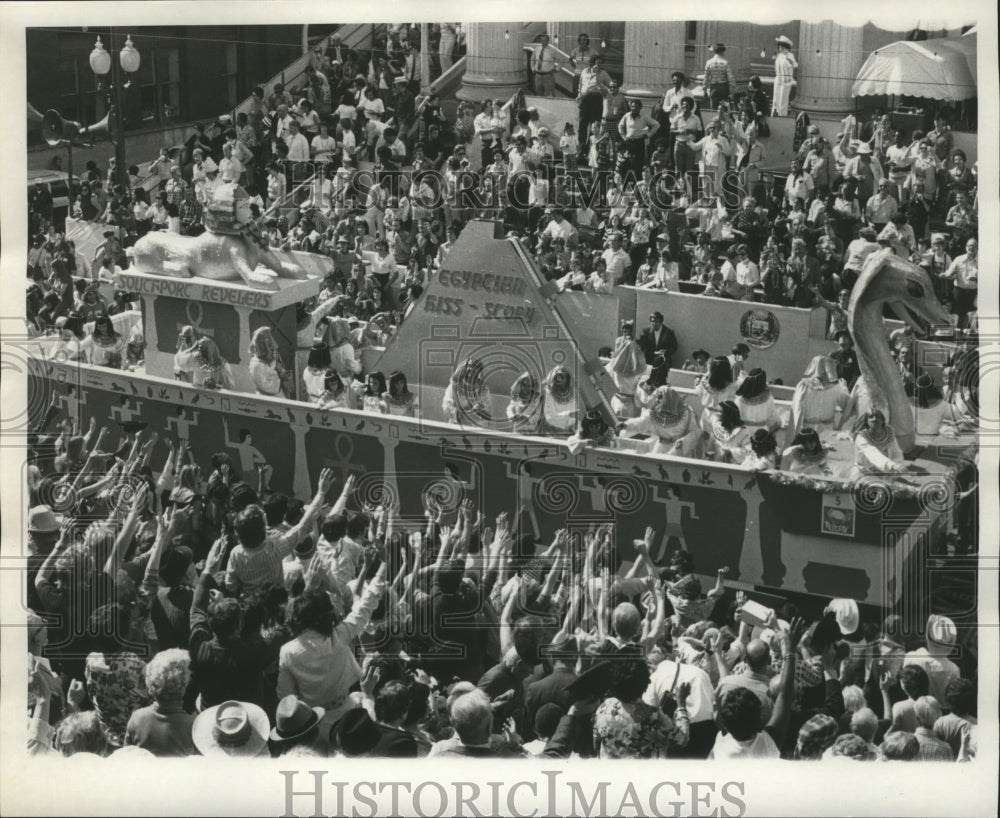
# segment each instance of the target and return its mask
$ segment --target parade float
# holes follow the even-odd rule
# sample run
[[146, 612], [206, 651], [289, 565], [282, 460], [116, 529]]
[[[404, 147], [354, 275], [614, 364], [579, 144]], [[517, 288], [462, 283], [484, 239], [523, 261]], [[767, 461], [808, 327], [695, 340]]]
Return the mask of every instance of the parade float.
[[[500, 223], [473, 220], [465, 230], [372, 369], [405, 372], [421, 406], [417, 418], [321, 408], [293, 400], [255, 394], [246, 373], [249, 337], [258, 326], [270, 326], [284, 361], [296, 360], [295, 304], [318, 293], [325, 258], [262, 249], [245, 236], [210, 231], [206, 239], [160, 236], [135, 246], [134, 265], [120, 275], [119, 288], [140, 294], [146, 346], [145, 369], [131, 372], [62, 361], [48, 354], [45, 339], [35, 339], [29, 377], [29, 412], [34, 425], [52, 402], [83, 422], [92, 417], [110, 425], [140, 419], [164, 438], [187, 441], [196, 453], [228, 452], [244, 478], [266, 463], [273, 469], [272, 484], [307, 498], [322, 468], [332, 468], [341, 479], [355, 475], [355, 504], [396, 501], [403, 518], [419, 523], [427, 495], [449, 510], [468, 497], [489, 518], [514, 509], [519, 534], [540, 538], [560, 528], [583, 532], [595, 523], [612, 522], [623, 571], [634, 557], [632, 544], [651, 525], [661, 537], [650, 556], [662, 565], [679, 546], [688, 549], [705, 579], [727, 565], [729, 584], [742, 589], [811, 597], [848, 597], [870, 606], [898, 607], [905, 587], [916, 604], [927, 589], [931, 546], [954, 525], [957, 473], [975, 459], [975, 435], [923, 440], [914, 436], [912, 410], [891, 360], [881, 316], [884, 303], [931, 324], [947, 320], [924, 270], [885, 254], [870, 261], [855, 291], [850, 311], [861, 365], [874, 405], [883, 407], [914, 470], [901, 482], [896, 474], [851, 479], [852, 443], [838, 439], [829, 477], [755, 470], [703, 459], [652, 456], [627, 448], [573, 447], [564, 439], [528, 436], [511, 431], [504, 411], [512, 382], [526, 370], [540, 383], [559, 365], [570, 371], [578, 407], [609, 417], [612, 387], [599, 353], [620, 316], [642, 316], [646, 295], [633, 291], [597, 297], [555, 292], [518, 239], [504, 237]], [[817, 318], [802, 310], [669, 294], [666, 323], [695, 322], [720, 334], [719, 310], [733, 312], [763, 366], [769, 349], [787, 357], [782, 365], [803, 373], [812, 342], [804, 343]], [[215, 339], [241, 391], [201, 389], [173, 378], [177, 334], [184, 325]], [[482, 362], [491, 397], [476, 423], [450, 424], [442, 411], [442, 397], [458, 365], [471, 357]], [[677, 390], [691, 402], [694, 389], [671, 376]]]

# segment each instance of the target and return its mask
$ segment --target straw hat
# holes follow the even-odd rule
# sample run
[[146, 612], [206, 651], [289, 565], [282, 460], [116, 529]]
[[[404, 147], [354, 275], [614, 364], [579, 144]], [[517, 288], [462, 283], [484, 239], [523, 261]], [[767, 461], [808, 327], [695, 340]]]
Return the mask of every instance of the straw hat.
[[267, 755], [267, 741], [270, 727], [268, 717], [262, 708], [254, 704], [235, 701], [228, 701], [207, 709], [197, 716], [192, 726], [192, 740], [203, 756], [223, 755], [243, 757]]
[[39, 534], [54, 533], [59, 531], [62, 521], [62, 516], [55, 514], [49, 506], [45, 505], [39, 505], [30, 509], [28, 517], [28, 521], [27, 530], [29, 534]]
[[794, 46], [792, 40], [785, 35], [781, 35], [775, 39], [776, 44], [784, 45], [790, 49]]

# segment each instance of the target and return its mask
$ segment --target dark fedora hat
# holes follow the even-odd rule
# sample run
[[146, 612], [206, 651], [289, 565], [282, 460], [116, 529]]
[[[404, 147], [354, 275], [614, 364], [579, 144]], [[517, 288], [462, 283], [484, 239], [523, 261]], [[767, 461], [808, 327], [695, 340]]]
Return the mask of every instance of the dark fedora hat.
[[290, 743], [315, 736], [319, 722], [325, 714], [325, 710], [319, 706], [311, 708], [304, 702], [293, 694], [283, 697], [277, 707], [275, 717], [275, 727], [269, 732], [271, 741], [279, 743]]
[[608, 690], [614, 679], [614, 669], [612, 660], [605, 659], [594, 664], [574, 680], [566, 687], [566, 691], [573, 700], [581, 700], [602, 695]]
[[362, 756], [372, 751], [378, 744], [381, 738], [381, 734], [377, 726], [364, 708], [355, 708], [346, 713], [333, 727], [331, 733], [331, 743], [337, 747], [347, 756]]

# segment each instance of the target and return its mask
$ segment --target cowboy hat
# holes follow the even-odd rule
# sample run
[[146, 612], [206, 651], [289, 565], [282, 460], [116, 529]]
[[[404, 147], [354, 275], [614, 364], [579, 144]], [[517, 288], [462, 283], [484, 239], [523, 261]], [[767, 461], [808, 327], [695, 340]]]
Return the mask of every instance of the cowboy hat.
[[957, 640], [957, 630], [953, 621], [949, 617], [933, 614], [928, 618], [927, 625], [927, 640], [941, 646], [950, 648], [954, 646]]
[[275, 717], [275, 726], [270, 733], [270, 740], [279, 743], [290, 743], [306, 738], [311, 734], [315, 735], [320, 719], [325, 715], [325, 710], [320, 707], [310, 707], [294, 694], [283, 697], [278, 704]]
[[230, 700], [205, 710], [197, 716], [192, 726], [192, 740], [199, 752], [204, 756], [223, 755], [244, 757], [265, 755], [267, 751], [267, 741], [270, 725], [265, 711], [255, 704]]
[[790, 49], [794, 46], [792, 40], [785, 35], [781, 35], [775, 38], [775, 42], [779, 44], [784, 45]]
[[860, 621], [860, 617], [857, 603], [854, 599], [840, 598], [834, 598], [827, 606], [826, 610], [835, 614], [836, 622], [842, 635], [849, 635], [854, 633], [858, 628]]
[[598, 661], [580, 675], [565, 688], [568, 695], [574, 700], [580, 700], [603, 695], [611, 684], [614, 678], [614, 669], [612, 660]]

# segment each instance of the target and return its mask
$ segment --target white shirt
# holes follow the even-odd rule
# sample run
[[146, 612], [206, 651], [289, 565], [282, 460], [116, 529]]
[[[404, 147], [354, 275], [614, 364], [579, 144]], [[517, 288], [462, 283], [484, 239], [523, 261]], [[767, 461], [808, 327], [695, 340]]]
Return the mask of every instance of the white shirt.
[[[686, 682], [690, 683], [691, 689], [686, 705], [691, 723], [710, 721], [713, 717], [713, 706], [714, 690], [709, 675], [699, 667], [689, 664], [679, 663], [668, 659], [661, 662], [651, 676], [649, 685], [643, 697], [643, 701], [650, 706], [658, 707], [666, 694], [672, 690], [676, 693], [677, 687]], [[676, 675], [676, 685], [672, 687]]]
[[691, 143], [691, 147], [702, 152], [702, 163], [705, 168], [713, 167], [720, 167], [725, 165], [725, 157], [732, 155], [733, 151], [730, 141], [724, 136], [714, 136], [709, 135], [698, 141]]
[[233, 182], [238, 181], [243, 171], [243, 167], [239, 160], [233, 157], [227, 158], [224, 157], [219, 164], [219, 177], [224, 180]]
[[736, 280], [738, 284], [748, 288], [757, 286], [760, 282], [760, 275], [758, 266], [752, 260], [739, 261], [736, 266]]
[[922, 647], [905, 655], [904, 666], [913, 665], [921, 667], [928, 674], [930, 695], [934, 696], [941, 704], [947, 704], [946, 690], [949, 683], [961, 677], [960, 668], [944, 655], [938, 654], [931, 654], [926, 647]]
[[345, 162], [353, 159], [353, 155], [357, 145], [356, 139], [354, 133], [351, 131], [345, 131], [343, 136], [342, 149], [342, 157]]
[[553, 47], [549, 44], [540, 45], [535, 49], [535, 53], [533, 61], [533, 70], [537, 73], [551, 73], [557, 67], [556, 58], [556, 53]]
[[565, 219], [558, 221], [554, 219], [548, 223], [542, 234], [547, 235], [554, 239], [561, 238], [568, 241], [575, 236], [577, 232], [575, 227]]
[[747, 758], [755, 759], [764, 758], [780, 758], [780, 751], [768, 733], [762, 730], [751, 739], [747, 741], [738, 741], [729, 734], [719, 733], [714, 746], [708, 759], [724, 759]]
[[329, 135], [325, 137], [321, 135], [316, 135], [312, 141], [311, 148], [316, 161], [327, 162], [331, 160], [332, 155], [336, 148], [336, 139]]
[[678, 90], [671, 88], [665, 93], [662, 105], [663, 111], [672, 115], [679, 112], [682, 98], [687, 98], [694, 99], [692, 92], [686, 88], [683, 87]]
[[624, 250], [620, 248], [616, 250], [612, 248], [608, 248], [602, 254], [601, 258], [606, 262], [609, 282], [613, 284], [620, 283], [624, 275], [626, 268], [631, 265], [631, 260], [629, 256]]
[[309, 143], [306, 137], [301, 133], [297, 133], [294, 135], [289, 134], [285, 139], [288, 149], [288, 159], [291, 161], [305, 162], [309, 161], [310, 157]]
[[549, 184], [545, 179], [540, 180], [536, 179], [531, 181], [529, 192], [529, 205], [535, 207], [546, 207], [549, 189]]
[[286, 116], [277, 118], [276, 129], [276, 137], [283, 139], [290, 133], [290, 124], [295, 118], [290, 114], [286, 114]]
[[804, 201], [808, 201], [815, 187], [814, 181], [808, 172], [803, 172], [800, 176], [796, 177], [789, 175], [787, 178], [785, 188], [785, 198], [789, 205], [793, 204], [796, 198], [800, 198]]
[[976, 289], [978, 286], [978, 256], [971, 258], [967, 254], [963, 254], [954, 259], [952, 263], [944, 274], [944, 277], [949, 278], [954, 277], [956, 286], [961, 288], [970, 289]]

